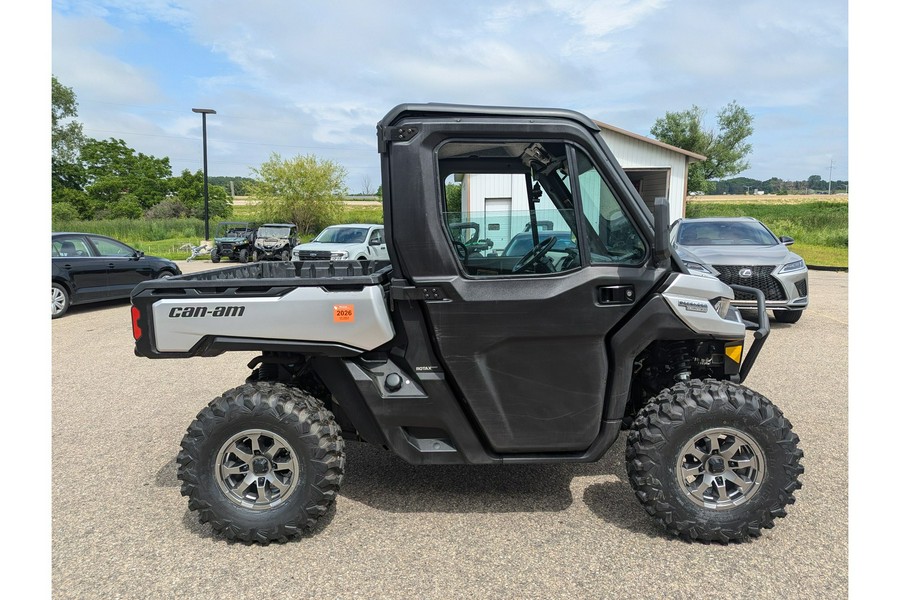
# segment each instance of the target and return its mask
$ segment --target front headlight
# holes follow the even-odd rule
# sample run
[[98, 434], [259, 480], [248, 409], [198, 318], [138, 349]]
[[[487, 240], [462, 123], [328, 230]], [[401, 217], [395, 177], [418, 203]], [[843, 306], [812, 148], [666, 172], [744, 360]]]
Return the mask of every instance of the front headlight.
[[785, 273], [799, 271], [805, 269], [806, 267], [804, 260], [800, 259], [786, 264], [779, 270], [779, 273]]
[[333, 251], [331, 254], [331, 259], [334, 260], [342, 260], [347, 258], [348, 256], [348, 252], [346, 251]]
[[692, 261], [684, 260], [682, 261], [689, 270], [696, 271], [700, 273], [707, 274], [711, 275], [712, 274], [706, 267], [699, 263]]
[[721, 297], [710, 301], [717, 313], [720, 317], [725, 318], [729, 310], [731, 302], [730, 298]]

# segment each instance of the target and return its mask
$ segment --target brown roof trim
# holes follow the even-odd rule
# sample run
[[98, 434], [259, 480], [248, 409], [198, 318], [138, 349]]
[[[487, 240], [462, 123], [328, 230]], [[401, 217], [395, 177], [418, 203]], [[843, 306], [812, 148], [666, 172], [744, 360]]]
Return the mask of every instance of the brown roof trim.
[[659, 147], [685, 155], [689, 158], [689, 162], [704, 161], [708, 158], [703, 155], [692, 152], [667, 144], [655, 139], [646, 137], [602, 122], [595, 120], [594, 121], [601, 129], [606, 129]]

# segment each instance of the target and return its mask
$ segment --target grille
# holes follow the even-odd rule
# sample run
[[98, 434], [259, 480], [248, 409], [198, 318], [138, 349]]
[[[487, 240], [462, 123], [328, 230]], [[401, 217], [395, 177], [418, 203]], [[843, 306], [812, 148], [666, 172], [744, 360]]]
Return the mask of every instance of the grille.
[[230, 251], [234, 248], [232, 243], [222, 243], [220, 244], [222, 252], [223, 251]]
[[795, 283], [798, 293], [799, 297], [805, 297], [808, 295], [807, 282], [808, 280], [804, 279]]
[[[775, 277], [771, 275], [774, 265], [745, 267], [746, 266], [713, 265], [720, 274], [718, 278], [727, 284], [735, 284], [760, 289], [767, 300], [787, 300], [783, 289]], [[753, 295], [735, 291], [735, 300], [754, 300]], [[752, 273], [750, 277], [739, 277], [739, 270], [750, 268]]]
[[298, 253], [298, 258], [302, 260], [331, 260], [331, 252], [326, 250], [324, 251], [319, 251], [299, 250]]

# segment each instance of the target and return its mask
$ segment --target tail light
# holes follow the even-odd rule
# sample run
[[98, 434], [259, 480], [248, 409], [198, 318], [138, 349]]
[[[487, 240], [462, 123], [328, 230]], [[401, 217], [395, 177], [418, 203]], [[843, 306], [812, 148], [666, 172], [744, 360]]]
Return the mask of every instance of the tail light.
[[132, 323], [133, 336], [136, 341], [140, 339], [142, 335], [142, 331], [138, 323], [141, 315], [139, 310], [136, 306], [132, 305], [131, 309]]

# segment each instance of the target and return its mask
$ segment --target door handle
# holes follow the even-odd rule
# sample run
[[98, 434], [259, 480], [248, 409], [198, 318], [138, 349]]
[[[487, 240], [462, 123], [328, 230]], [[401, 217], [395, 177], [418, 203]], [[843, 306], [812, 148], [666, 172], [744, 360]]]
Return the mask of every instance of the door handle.
[[597, 288], [598, 294], [597, 298], [600, 305], [617, 304], [629, 304], [633, 302], [635, 298], [635, 294], [633, 285], [614, 285], [612, 286], [602, 286]]

